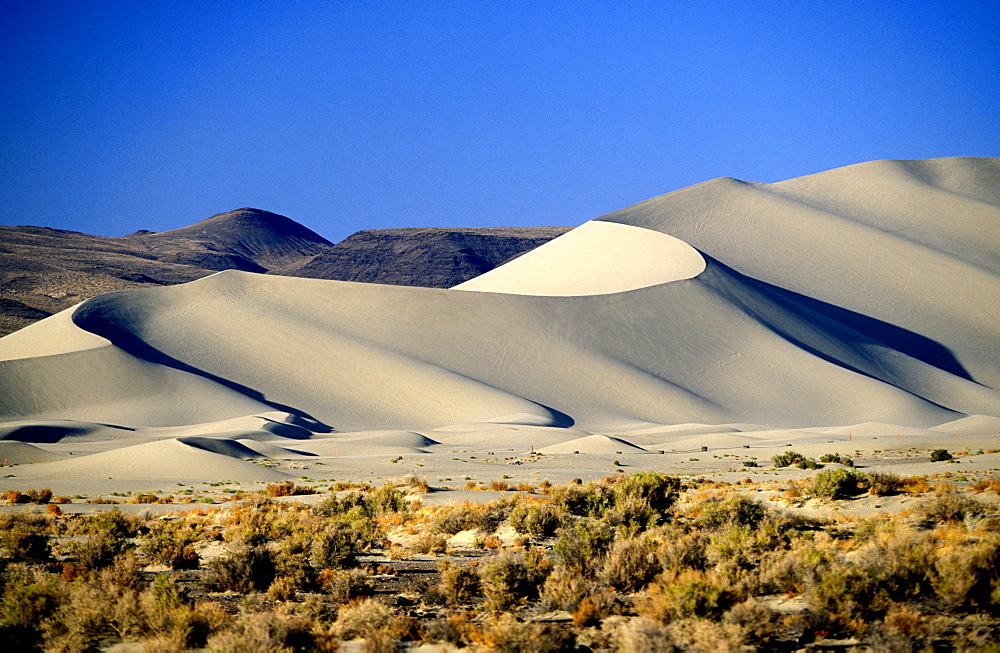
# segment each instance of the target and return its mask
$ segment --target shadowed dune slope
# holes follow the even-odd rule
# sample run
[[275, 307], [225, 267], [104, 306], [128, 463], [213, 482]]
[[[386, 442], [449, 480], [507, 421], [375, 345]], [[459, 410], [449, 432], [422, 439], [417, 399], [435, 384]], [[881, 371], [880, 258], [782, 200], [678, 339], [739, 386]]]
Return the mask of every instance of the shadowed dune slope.
[[[994, 160], [954, 159], [922, 162], [875, 162], [772, 185], [719, 180], [684, 189], [602, 218], [601, 228], [576, 230], [516, 260], [518, 271], [489, 271], [474, 284], [480, 292], [362, 284], [227, 271], [183, 285], [108, 293], [84, 303], [71, 316], [76, 327], [104, 339], [71, 340], [65, 353], [50, 343], [39, 356], [0, 361], [0, 420], [71, 419], [128, 425], [179, 426], [277, 411], [340, 431], [425, 430], [460, 424], [506, 421], [536, 427], [574, 427], [586, 432], [619, 432], [675, 424], [760, 424], [779, 429], [880, 422], [927, 428], [974, 414], [1000, 416], [997, 253], [995, 235], [1000, 215], [989, 179], [1000, 181], [1000, 165]], [[617, 231], [639, 236], [651, 229], [643, 254], [629, 257], [614, 247], [600, 248], [600, 239]], [[579, 270], [598, 270], [577, 293], [562, 266], [578, 252]], [[537, 294], [536, 275], [553, 275], [546, 294]], [[599, 283], [602, 275], [616, 275], [614, 284]]]
[[[773, 184], [750, 183], [727, 178], [717, 179], [654, 198], [598, 219], [669, 233], [749, 277], [873, 320], [880, 329], [867, 334], [919, 357], [922, 345], [905, 342], [904, 333], [892, 333], [893, 326], [925, 339], [953, 355], [953, 367], [979, 383], [1000, 389], [1000, 207], [1000, 159], [951, 158], [929, 160], [868, 162]], [[940, 351], [928, 353], [932, 363], [938, 364]]]

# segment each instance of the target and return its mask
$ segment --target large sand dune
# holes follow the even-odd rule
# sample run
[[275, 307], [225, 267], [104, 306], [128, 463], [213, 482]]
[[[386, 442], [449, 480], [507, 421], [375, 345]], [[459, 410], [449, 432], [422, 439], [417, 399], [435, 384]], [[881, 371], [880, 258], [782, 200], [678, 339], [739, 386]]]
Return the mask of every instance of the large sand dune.
[[[164, 478], [168, 458], [195, 476], [272, 480], [285, 475], [239, 458], [357, 457], [353, 471], [337, 461], [338, 474], [375, 474], [362, 458], [396, 452], [436, 459], [443, 474], [456, 451], [539, 449], [545, 455], [641, 454], [704, 442], [728, 448], [896, 435], [933, 440], [938, 426], [952, 435], [997, 436], [1000, 425], [1000, 160], [959, 158], [922, 161], [877, 161], [773, 184], [718, 179], [665, 195], [592, 221], [491, 272], [449, 290], [291, 278], [230, 271], [178, 286], [121, 291], [97, 297], [0, 341], [0, 417], [11, 440], [35, 425], [93, 423], [108, 452], [30, 466], [70, 476]], [[129, 464], [114, 449], [117, 440], [113, 427], [129, 428]], [[44, 444], [57, 453], [79, 435], [71, 429]]]

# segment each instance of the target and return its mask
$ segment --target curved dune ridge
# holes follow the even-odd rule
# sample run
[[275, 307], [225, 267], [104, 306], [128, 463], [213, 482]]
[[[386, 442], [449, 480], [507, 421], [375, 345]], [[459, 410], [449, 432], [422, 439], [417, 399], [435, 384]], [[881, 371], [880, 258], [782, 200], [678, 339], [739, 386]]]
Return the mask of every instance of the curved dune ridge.
[[285, 477], [241, 459], [242, 455], [322, 458], [342, 473], [364, 473], [343, 460], [363, 456], [450, 454], [469, 465], [482, 465], [480, 451], [499, 459], [530, 450], [553, 456], [577, 451], [600, 455], [697, 446], [699, 439], [732, 448], [870, 437], [935, 437], [1000, 431], [1000, 160], [957, 158], [925, 161], [875, 161], [769, 185], [721, 179], [678, 190], [594, 220], [481, 277], [447, 290], [279, 277], [230, 270], [183, 285], [111, 292], [0, 340], [0, 434], [64, 451], [73, 442], [130, 442], [129, 460], [110, 451], [47, 464], [84, 474], [158, 479], [168, 465], [222, 463], [245, 478]]
[[666, 234], [624, 224], [591, 221], [501, 266], [454, 287], [459, 290], [550, 296], [575, 296], [617, 293], [695, 277], [705, 269], [705, 260], [696, 250], [683, 241]]

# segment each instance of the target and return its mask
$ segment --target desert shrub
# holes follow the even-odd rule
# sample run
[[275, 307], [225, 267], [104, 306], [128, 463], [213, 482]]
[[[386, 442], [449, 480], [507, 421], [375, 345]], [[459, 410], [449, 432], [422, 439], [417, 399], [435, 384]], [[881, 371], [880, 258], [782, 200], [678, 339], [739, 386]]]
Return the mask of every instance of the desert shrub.
[[506, 552], [495, 557], [480, 567], [480, 580], [487, 610], [494, 612], [501, 612], [509, 609], [522, 600], [530, 600], [538, 597], [540, 586], [544, 581], [548, 571], [540, 561], [540, 555], [529, 552], [525, 554]]
[[950, 491], [920, 501], [916, 507], [916, 512], [926, 520], [934, 522], [960, 522], [969, 518], [980, 516], [987, 512], [985, 504], [958, 492]]
[[390, 484], [386, 484], [369, 493], [366, 499], [372, 515], [380, 515], [403, 511], [407, 508], [406, 493]]
[[69, 547], [69, 552], [85, 569], [95, 569], [112, 564], [116, 558], [133, 546], [128, 539], [137, 535], [141, 529], [143, 520], [137, 516], [126, 515], [116, 508], [110, 511], [99, 513], [81, 521], [80, 530], [87, 535], [83, 541], [72, 542]]
[[802, 454], [794, 451], [788, 451], [775, 455], [772, 459], [772, 463], [774, 467], [785, 467], [793, 465], [807, 459]]
[[275, 561], [270, 551], [264, 546], [251, 547], [246, 545], [238, 545], [229, 554], [210, 560], [207, 565], [211, 573], [207, 581], [210, 586], [222, 590], [228, 590], [246, 594], [252, 590], [262, 591], [267, 589], [275, 578]]
[[448, 561], [443, 561], [438, 564], [438, 571], [440, 576], [439, 589], [450, 604], [463, 604], [468, 603], [478, 596], [480, 591], [480, 579], [478, 574], [473, 568]]
[[794, 463], [794, 466], [800, 469], [820, 469], [824, 466], [818, 462], [814, 459], [810, 458], [805, 458]]
[[531, 535], [542, 538], [553, 536], [562, 524], [562, 520], [557, 508], [548, 504], [540, 505], [528, 505], [521, 503], [512, 510], [508, 518], [508, 522], [518, 533]]
[[556, 568], [546, 579], [540, 594], [543, 604], [548, 608], [554, 610], [566, 610], [571, 612], [576, 610], [582, 600], [596, 591], [596, 583], [592, 580], [561, 568]]
[[609, 526], [616, 529], [620, 537], [628, 537], [658, 525], [663, 518], [661, 513], [653, 508], [646, 497], [635, 495], [622, 495], [615, 497], [614, 505], [607, 511], [604, 517], [604, 522]]
[[553, 488], [549, 495], [552, 499], [552, 504], [561, 510], [577, 516], [602, 517], [614, 503], [614, 497], [611, 488], [605, 485], [594, 483], [589, 483], [584, 486], [576, 483]]
[[735, 605], [723, 616], [723, 624], [733, 624], [739, 627], [743, 635], [743, 643], [753, 646], [765, 645], [776, 636], [775, 622], [777, 618], [777, 613], [751, 598]]
[[176, 520], [174, 521], [159, 521], [151, 528], [149, 533], [142, 543], [142, 551], [152, 560], [169, 566], [174, 569], [194, 569], [198, 567], [200, 559], [194, 548], [194, 543], [204, 536], [201, 526], [187, 520]]
[[810, 607], [831, 621], [833, 625], [842, 624], [858, 619], [870, 621], [888, 606], [888, 599], [879, 588], [875, 579], [859, 566], [849, 563], [835, 563], [825, 570], [807, 594]]
[[22, 564], [15, 563], [8, 566], [2, 573], [3, 591], [0, 597], [0, 639], [8, 650], [15, 651], [36, 649], [42, 640], [42, 625], [57, 609], [66, 596], [66, 590], [58, 576], [46, 574]]
[[824, 454], [819, 457], [819, 461], [823, 463], [835, 463], [850, 467], [854, 467], [854, 461], [850, 457], [842, 455], [838, 453], [827, 453], [829, 454]]
[[38, 504], [47, 504], [51, 499], [53, 494], [51, 489], [47, 488], [44, 488], [40, 490], [28, 489], [28, 495], [30, 502]]
[[907, 493], [913, 495], [919, 495], [930, 491], [931, 487], [926, 477], [922, 476], [910, 476], [902, 478], [902, 490]]
[[128, 540], [117, 538], [108, 533], [91, 533], [82, 541], [71, 542], [68, 548], [71, 555], [76, 558], [80, 565], [86, 569], [96, 569], [110, 565], [131, 546]]
[[874, 651], [900, 651], [933, 650], [932, 642], [937, 638], [942, 629], [941, 618], [927, 617], [904, 605], [894, 605], [887, 612], [883, 620], [873, 623], [864, 637]]
[[334, 628], [338, 635], [344, 639], [352, 639], [362, 637], [371, 637], [379, 630], [384, 630], [389, 626], [394, 616], [392, 609], [380, 602], [370, 598], [366, 598], [347, 604], [340, 609]]
[[936, 557], [934, 538], [933, 534], [905, 529], [886, 535], [859, 552], [855, 558], [856, 563], [876, 585], [877, 590], [890, 600], [900, 602], [931, 595], [930, 574]]
[[51, 555], [49, 539], [37, 526], [22, 522], [15, 522], [0, 533], [0, 542], [6, 550], [6, 557], [14, 561], [26, 561], [43, 562], [49, 560]]
[[932, 586], [946, 608], [951, 610], [986, 607], [1000, 603], [1000, 592], [996, 592], [1000, 585], [1000, 538], [992, 537], [976, 542], [968, 543], [960, 548], [950, 550], [939, 556], [935, 563], [931, 579]]
[[709, 535], [706, 531], [696, 530], [687, 533], [679, 530], [672, 530], [656, 534], [661, 542], [657, 550], [658, 561], [665, 570], [704, 569], [707, 561], [706, 551], [709, 541]]
[[670, 509], [676, 500], [681, 486], [678, 478], [654, 472], [642, 472], [622, 477], [611, 477], [614, 481], [613, 489], [617, 502], [627, 497], [643, 497], [654, 511], [662, 515]]
[[425, 531], [410, 539], [406, 544], [406, 549], [413, 554], [420, 554], [424, 555], [442, 553], [447, 550], [447, 542], [448, 538], [443, 534]]
[[266, 493], [268, 497], [281, 497], [316, 494], [316, 489], [308, 486], [299, 486], [291, 481], [285, 481], [272, 484], [266, 485]]
[[370, 596], [374, 590], [372, 583], [366, 572], [360, 569], [347, 569], [343, 570], [325, 569], [317, 576], [317, 584], [337, 603], [346, 603], [365, 596]]
[[725, 525], [739, 525], [755, 527], [766, 517], [766, 509], [760, 502], [743, 494], [737, 494], [729, 497], [709, 499], [702, 504], [698, 518], [698, 523], [709, 528], [715, 528]]
[[502, 498], [487, 504], [484, 512], [480, 518], [480, 524], [478, 528], [479, 533], [484, 534], [490, 534], [495, 532], [499, 526], [509, 519], [510, 514], [519, 503], [513, 498]]
[[657, 581], [650, 585], [646, 595], [636, 604], [639, 613], [665, 623], [678, 619], [697, 616], [702, 617], [717, 618], [730, 607], [733, 601], [725, 582], [716, 575], [706, 572], [688, 570], [675, 574], [664, 574]]
[[482, 511], [466, 503], [462, 505], [444, 507], [436, 513], [436, 517], [433, 524], [433, 529], [446, 534], [453, 535], [465, 530], [477, 529], [482, 524]]
[[90, 650], [97, 647], [98, 642], [107, 638], [135, 638], [148, 629], [147, 615], [138, 597], [145, 584], [138, 563], [134, 555], [125, 555], [118, 559], [115, 565], [93, 572], [66, 586], [67, 594], [51, 618], [42, 624], [46, 650]]
[[315, 649], [314, 622], [308, 617], [270, 612], [254, 613], [242, 612], [235, 621], [231, 630], [222, 631], [210, 637], [207, 642], [207, 648], [214, 653], [262, 653], [270, 651], [290, 652]]
[[764, 553], [757, 564], [756, 578], [744, 580], [745, 584], [751, 580], [755, 585], [749, 588], [754, 594], [787, 593], [800, 594], [817, 582], [820, 576], [829, 566], [831, 558], [828, 553], [818, 548], [811, 542], [797, 544], [786, 550], [773, 550]]
[[657, 653], [670, 652], [679, 650], [674, 640], [666, 626], [646, 616], [641, 616], [638, 618], [629, 620], [617, 633], [617, 650], [633, 653]]
[[638, 591], [644, 587], [662, 570], [650, 542], [632, 538], [617, 540], [609, 550], [599, 576], [609, 585], [621, 591]]
[[870, 495], [879, 496], [886, 496], [895, 494], [899, 492], [903, 486], [902, 480], [897, 474], [872, 472], [865, 475], [864, 481], [867, 486], [867, 490]]
[[513, 653], [535, 653], [574, 650], [572, 635], [552, 625], [518, 621], [512, 614], [502, 614], [483, 628], [481, 635], [482, 640], [489, 650]]
[[554, 557], [558, 565], [570, 571], [587, 576], [593, 576], [603, 563], [603, 558], [613, 539], [613, 532], [603, 524], [586, 521], [579, 521], [559, 530], [559, 536], [553, 548]]
[[945, 461], [953, 459], [953, 456], [945, 449], [934, 449], [930, 454], [930, 461], [932, 462]]
[[423, 640], [428, 643], [444, 642], [456, 647], [464, 647], [478, 642], [481, 638], [478, 630], [465, 614], [458, 614], [425, 622]]
[[814, 495], [836, 499], [842, 499], [861, 494], [865, 477], [852, 469], [839, 468], [821, 472], [814, 477], [809, 487], [809, 491]]

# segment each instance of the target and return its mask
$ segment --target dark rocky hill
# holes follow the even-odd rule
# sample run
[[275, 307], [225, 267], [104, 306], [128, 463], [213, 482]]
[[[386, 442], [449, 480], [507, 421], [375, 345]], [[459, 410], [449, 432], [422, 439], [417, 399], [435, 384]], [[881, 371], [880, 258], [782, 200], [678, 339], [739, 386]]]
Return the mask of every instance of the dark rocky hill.
[[106, 237], [44, 227], [24, 226], [18, 227], [0, 226], [0, 337], [101, 293], [137, 287], [184, 283], [221, 270], [234, 269], [262, 273], [404, 285], [447, 287], [474, 277], [568, 230], [564, 228], [395, 229], [360, 231], [336, 245], [289, 218], [263, 210], [245, 208], [217, 215], [192, 225], [160, 234], [143, 230], [124, 237]]
[[309, 260], [285, 270], [285, 275], [386, 284], [447, 288], [456, 285], [494, 268], [568, 231], [566, 227], [532, 227], [522, 228], [499, 227], [462, 229], [420, 228], [366, 230], [358, 232]]

